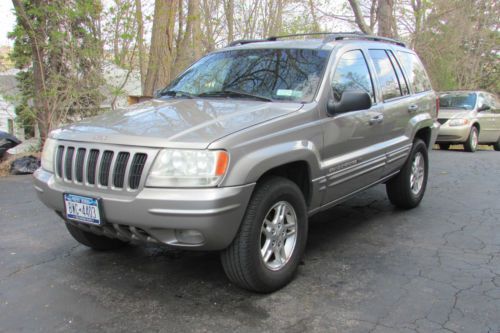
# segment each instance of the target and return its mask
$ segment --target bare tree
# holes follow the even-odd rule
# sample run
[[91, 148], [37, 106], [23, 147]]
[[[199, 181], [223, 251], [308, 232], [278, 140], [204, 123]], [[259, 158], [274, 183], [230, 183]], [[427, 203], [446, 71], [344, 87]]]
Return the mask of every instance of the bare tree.
[[227, 26], [227, 38], [228, 42], [232, 42], [234, 39], [234, 0], [224, 0], [224, 10], [226, 18]]
[[395, 37], [395, 33], [394, 29], [396, 25], [393, 14], [394, 0], [378, 0], [377, 14], [378, 26], [378, 35], [388, 37]]
[[137, 35], [136, 37], [139, 56], [139, 66], [141, 81], [141, 88], [144, 93], [145, 83], [147, 68], [146, 50], [144, 42], [144, 26], [142, 10], [142, 5], [141, 0], [135, 0], [135, 16], [137, 23]]
[[358, 26], [362, 32], [368, 34], [372, 34], [373, 32], [372, 27], [371, 27], [367, 25], [361, 9], [358, 0], [349, 0], [352, 10], [355, 16], [355, 21]]
[[196, 59], [200, 58], [203, 53], [202, 48], [202, 43], [200, 13], [200, 4], [199, 0], [188, 0], [188, 9], [185, 30], [182, 39], [179, 44], [177, 50], [177, 54], [173, 71], [177, 74]]
[[172, 71], [171, 71], [174, 52], [173, 46], [175, 19], [177, 7], [177, 0], [172, 0], [168, 1], [162, 0], [156, 0], [155, 5], [153, 25], [151, 39], [150, 53], [144, 89], [145, 96], [152, 96], [156, 90], [167, 85], [171, 78]]

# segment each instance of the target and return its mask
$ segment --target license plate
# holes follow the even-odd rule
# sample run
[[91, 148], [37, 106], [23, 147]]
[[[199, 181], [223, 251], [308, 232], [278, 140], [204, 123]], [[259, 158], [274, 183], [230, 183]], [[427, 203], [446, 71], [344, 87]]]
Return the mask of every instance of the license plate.
[[101, 225], [102, 223], [100, 213], [99, 200], [95, 198], [88, 197], [70, 194], [65, 193], [64, 197], [66, 212], [66, 217], [71, 220], [94, 225]]

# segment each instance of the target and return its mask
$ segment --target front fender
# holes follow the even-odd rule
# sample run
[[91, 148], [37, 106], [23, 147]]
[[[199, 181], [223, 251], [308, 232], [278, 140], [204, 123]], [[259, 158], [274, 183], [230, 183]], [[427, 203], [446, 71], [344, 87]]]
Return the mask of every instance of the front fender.
[[292, 162], [305, 161], [309, 167], [311, 179], [319, 177], [320, 163], [319, 152], [312, 141], [301, 140], [299, 141], [286, 142], [264, 147], [241, 156], [237, 160], [231, 167], [224, 183], [229, 185], [254, 183], [266, 172], [276, 167]]

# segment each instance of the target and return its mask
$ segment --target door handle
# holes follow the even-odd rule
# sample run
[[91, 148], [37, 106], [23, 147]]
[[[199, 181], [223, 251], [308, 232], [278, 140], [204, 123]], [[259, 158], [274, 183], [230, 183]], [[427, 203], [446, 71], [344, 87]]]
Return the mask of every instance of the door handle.
[[419, 110], [417, 109], [419, 108], [418, 105], [414, 104], [412, 106], [411, 104], [408, 108], [408, 112], [413, 113]]
[[382, 123], [384, 118], [383, 114], [380, 114], [375, 116], [369, 120], [369, 125], [373, 125]]

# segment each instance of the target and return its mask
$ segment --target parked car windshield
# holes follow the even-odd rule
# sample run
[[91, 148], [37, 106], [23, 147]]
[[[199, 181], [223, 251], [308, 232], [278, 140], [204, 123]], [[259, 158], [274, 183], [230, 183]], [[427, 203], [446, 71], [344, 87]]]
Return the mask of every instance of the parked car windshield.
[[474, 109], [476, 103], [477, 95], [476, 93], [446, 93], [440, 95], [440, 108], [446, 108], [461, 109], [470, 110]]
[[202, 58], [160, 92], [160, 95], [166, 95], [189, 98], [209, 97], [244, 98], [268, 100], [275, 100], [306, 102], [312, 101], [319, 85], [330, 51], [302, 49], [246, 49], [244, 50], [233, 50], [214, 53]]

